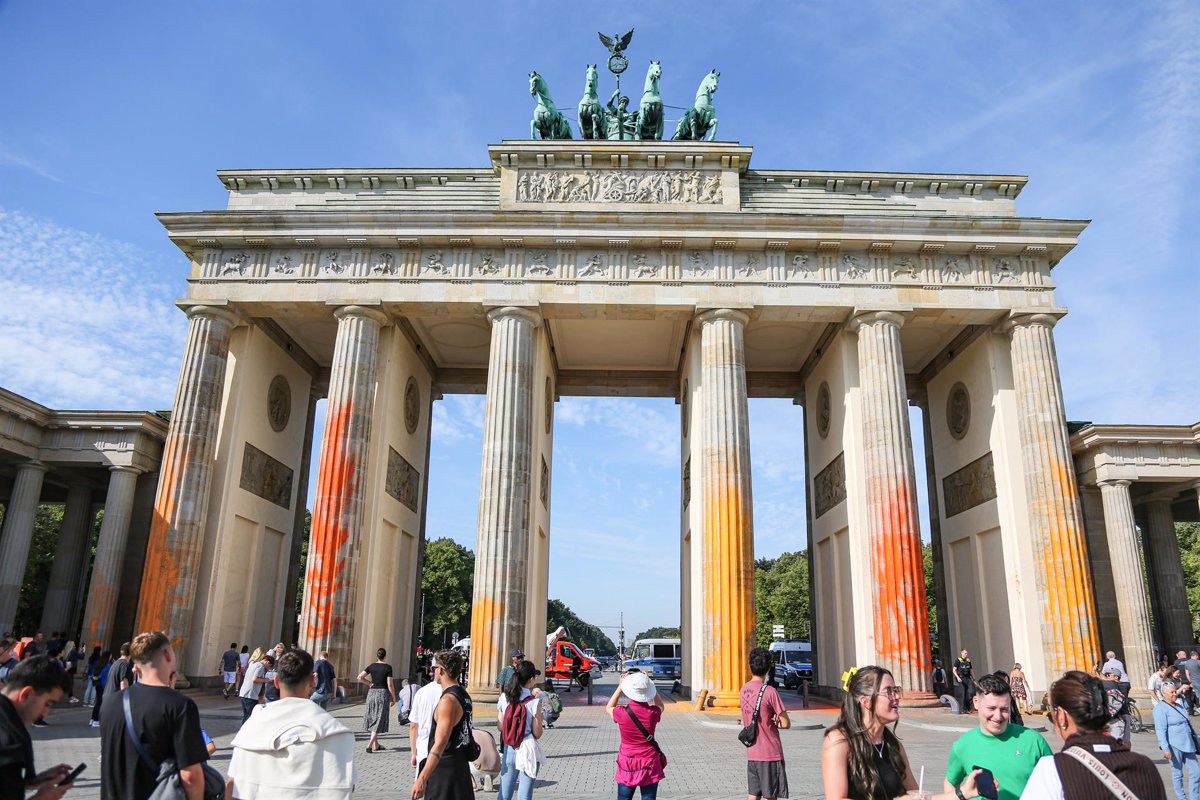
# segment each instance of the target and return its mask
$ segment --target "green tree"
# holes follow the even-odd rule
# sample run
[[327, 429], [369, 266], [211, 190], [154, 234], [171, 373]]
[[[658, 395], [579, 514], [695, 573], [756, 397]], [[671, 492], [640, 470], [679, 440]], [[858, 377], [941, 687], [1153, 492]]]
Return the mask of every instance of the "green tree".
[[657, 638], [681, 638], [681, 631], [679, 627], [652, 627], [638, 634], [626, 644], [631, 645], [635, 642], [642, 639]]
[[938, 615], [936, 597], [936, 588], [933, 569], [932, 550], [931, 544], [924, 544], [922, 548], [928, 617], [931, 640], [935, 646], [937, 645]]
[[1194, 627], [1196, 615], [1200, 612], [1200, 523], [1174, 523], [1179, 542], [1182, 563], [1189, 605]]
[[[14, 625], [14, 633], [34, 633], [40, 624], [55, 550], [59, 538], [64, 506], [57, 504], [44, 504], [38, 506], [35, 517], [34, 527]], [[47, 638], [53, 632], [45, 631]]]
[[449, 538], [431, 540], [426, 545], [421, 587], [424, 604], [424, 624], [420, 638], [426, 645], [441, 646], [444, 641], [449, 641], [449, 634], [456, 632], [463, 636], [469, 633], [473, 586], [474, 552]]
[[756, 639], [760, 647], [768, 647], [772, 639], [772, 626], [778, 624], [785, 625], [785, 635], [789, 638], [810, 639], [809, 592], [809, 575], [807, 551], [785, 552], [775, 559], [758, 559], [755, 563], [755, 585]]
[[547, 605], [547, 633], [551, 633], [563, 625], [571, 631], [571, 640], [582, 649], [588, 647], [594, 648], [597, 655], [611, 656], [616, 654], [616, 647], [610, 638], [598, 627], [582, 620], [567, 606], [561, 600], [549, 599]]

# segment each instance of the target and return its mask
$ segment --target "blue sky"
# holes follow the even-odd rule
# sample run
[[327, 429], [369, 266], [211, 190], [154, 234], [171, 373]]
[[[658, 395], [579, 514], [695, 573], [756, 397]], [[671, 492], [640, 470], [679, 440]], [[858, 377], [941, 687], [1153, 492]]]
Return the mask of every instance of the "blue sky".
[[[635, 97], [647, 60], [661, 59], [665, 102], [684, 106], [709, 68], [720, 69], [720, 135], [755, 147], [752, 167], [1018, 173], [1031, 177], [1017, 204], [1022, 215], [1093, 219], [1078, 248], [1055, 271], [1060, 302], [1072, 311], [1055, 331], [1069, 417], [1099, 421], [1190, 423], [1200, 419], [1195, 257], [1200, 92], [1200, 7], [1193, 3], [900, 2], [524, 3], [130, 2], [0, 2], [0, 385], [54, 407], [164, 408], [171, 402], [185, 324], [172, 302], [184, 293], [184, 258], [168, 241], [153, 212], [222, 208], [226, 193], [213, 174], [217, 168], [360, 166], [484, 166], [487, 143], [526, 136], [532, 106], [525, 75], [534, 68], [545, 76], [560, 107], [574, 107], [586, 65], [606, 57], [594, 34], [635, 30], [625, 84]], [[550, 591], [592, 622], [609, 625], [623, 610], [629, 631], [678, 621], [677, 408], [669, 401], [566, 398], [557, 409]], [[799, 409], [783, 401], [753, 401], [751, 408], [757, 554], [770, 555], [804, 546]], [[482, 400], [448, 396], [437, 405], [428, 532], [474, 545]], [[602, 71], [601, 92], [611, 92], [611, 77]]]

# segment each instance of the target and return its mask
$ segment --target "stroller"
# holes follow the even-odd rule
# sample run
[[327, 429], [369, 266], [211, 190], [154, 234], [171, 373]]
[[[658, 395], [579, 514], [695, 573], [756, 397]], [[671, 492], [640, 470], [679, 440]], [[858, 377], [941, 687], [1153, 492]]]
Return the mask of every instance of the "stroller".
[[472, 779], [479, 791], [496, 791], [495, 782], [501, 771], [501, 762], [495, 739], [490, 732], [479, 728], [472, 728], [473, 737], [480, 747], [480, 757], [469, 765]]

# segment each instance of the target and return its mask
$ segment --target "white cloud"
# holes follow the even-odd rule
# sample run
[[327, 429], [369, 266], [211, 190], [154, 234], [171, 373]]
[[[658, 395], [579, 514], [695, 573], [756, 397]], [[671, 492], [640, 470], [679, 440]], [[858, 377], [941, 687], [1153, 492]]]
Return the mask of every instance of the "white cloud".
[[454, 443], [481, 443], [486, 400], [483, 395], [450, 395], [438, 402], [434, 403], [432, 419], [433, 437], [436, 445]]
[[[555, 415], [556, 422], [585, 429], [595, 436], [605, 436], [605, 432], [613, 434], [626, 445], [632, 444], [634, 452], [642, 454], [658, 465], [675, 467], [680, 455], [680, 422], [677, 410], [675, 414], [666, 413], [650, 406], [645, 401], [623, 398], [564, 397], [557, 405]], [[608, 455], [621, 457], [621, 451], [614, 449]]]
[[186, 332], [186, 318], [172, 305], [177, 293], [170, 285], [145, 278], [156, 270], [147, 255], [127, 244], [87, 232], [71, 229], [20, 212], [0, 209], [0, 384], [37, 402], [57, 408], [170, 408]]

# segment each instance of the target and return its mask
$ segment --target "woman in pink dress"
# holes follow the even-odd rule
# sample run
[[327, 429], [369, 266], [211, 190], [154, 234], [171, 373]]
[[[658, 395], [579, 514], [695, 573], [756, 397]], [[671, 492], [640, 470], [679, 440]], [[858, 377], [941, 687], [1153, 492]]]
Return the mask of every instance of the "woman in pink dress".
[[[627, 672], [606, 705], [606, 710], [620, 729], [620, 743], [616, 768], [617, 800], [632, 800], [635, 788], [640, 788], [640, 800], [655, 800], [659, 782], [663, 779], [666, 759], [653, 739], [653, 735], [662, 715], [664, 704], [653, 683], [646, 674], [634, 669]], [[623, 694], [628, 699], [628, 703], [622, 706], [619, 702]]]

